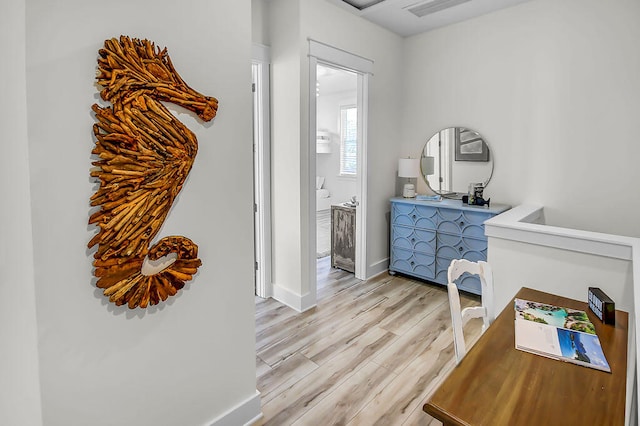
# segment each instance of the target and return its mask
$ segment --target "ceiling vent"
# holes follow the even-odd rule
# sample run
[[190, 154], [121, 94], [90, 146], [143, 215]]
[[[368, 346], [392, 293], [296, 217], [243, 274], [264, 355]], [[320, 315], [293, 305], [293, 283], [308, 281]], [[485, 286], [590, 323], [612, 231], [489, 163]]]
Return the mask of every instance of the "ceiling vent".
[[432, 14], [457, 5], [467, 2], [471, 0], [434, 0], [426, 2], [405, 8], [410, 12], [419, 17], [423, 17], [427, 15]]
[[374, 5], [382, 2], [386, 0], [344, 0], [342, 1], [357, 9], [361, 11]]

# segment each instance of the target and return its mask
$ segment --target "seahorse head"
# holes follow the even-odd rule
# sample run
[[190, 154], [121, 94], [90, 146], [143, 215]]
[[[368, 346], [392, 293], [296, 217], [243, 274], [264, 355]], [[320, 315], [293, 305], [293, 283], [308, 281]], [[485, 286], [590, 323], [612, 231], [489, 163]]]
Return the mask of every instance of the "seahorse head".
[[209, 121], [216, 116], [219, 101], [213, 97], [205, 96], [189, 87], [183, 80], [174, 68], [166, 49], [157, 48], [154, 43], [148, 40], [133, 39], [126, 36], [120, 36], [119, 40], [115, 38], [105, 41], [104, 47], [99, 51], [97, 83], [105, 88], [100, 92], [102, 99], [113, 104], [119, 100], [125, 104], [135, 99], [141, 94], [149, 94], [158, 100], [174, 103], [194, 112], [204, 121]]

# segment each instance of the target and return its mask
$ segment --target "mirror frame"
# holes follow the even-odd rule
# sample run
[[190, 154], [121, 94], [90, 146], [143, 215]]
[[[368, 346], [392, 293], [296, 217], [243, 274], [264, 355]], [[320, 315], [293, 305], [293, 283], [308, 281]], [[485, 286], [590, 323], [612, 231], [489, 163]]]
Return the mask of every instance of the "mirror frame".
[[[459, 141], [459, 135], [461, 131], [470, 132], [476, 136], [473, 141], [478, 138], [482, 141], [482, 149], [478, 151], [474, 150], [474, 153], [465, 153], [460, 149], [461, 145], [458, 142], [450, 155], [450, 162], [486, 162], [490, 163], [490, 170], [487, 177], [482, 180], [477, 178], [474, 182], [481, 182], [486, 189], [492, 178], [495, 166], [495, 159], [490, 147], [484, 136], [478, 132], [470, 128], [462, 126], [452, 126], [440, 130], [432, 135], [425, 144], [422, 150], [420, 158], [420, 173], [427, 186], [433, 193], [441, 195], [444, 197], [455, 198], [459, 198], [467, 192], [450, 191], [433, 188], [430, 184], [427, 176], [432, 174], [427, 174], [428, 170], [425, 170], [427, 158], [435, 158], [426, 155], [428, 145], [433, 139], [444, 131], [454, 129], [455, 138], [454, 142]], [[434, 167], [432, 163], [430, 167], [432, 171]]]

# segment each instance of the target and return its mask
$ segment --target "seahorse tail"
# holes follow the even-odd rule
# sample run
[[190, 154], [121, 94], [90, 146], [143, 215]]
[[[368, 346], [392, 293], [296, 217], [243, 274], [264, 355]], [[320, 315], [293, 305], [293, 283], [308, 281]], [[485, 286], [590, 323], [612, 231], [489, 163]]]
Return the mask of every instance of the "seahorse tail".
[[188, 238], [180, 236], [164, 237], [150, 249], [146, 257], [153, 261], [172, 253], [176, 254], [175, 261], [161, 271], [152, 275], [144, 275], [142, 269], [145, 257], [127, 259], [126, 263], [109, 265], [109, 261], [101, 263], [93, 262], [96, 267], [95, 274], [99, 278], [96, 285], [104, 290], [104, 295], [109, 297], [109, 300], [119, 306], [127, 304], [130, 309], [138, 307], [145, 308], [149, 305], [154, 305], [176, 294], [193, 276], [202, 262], [198, 257], [198, 246]]

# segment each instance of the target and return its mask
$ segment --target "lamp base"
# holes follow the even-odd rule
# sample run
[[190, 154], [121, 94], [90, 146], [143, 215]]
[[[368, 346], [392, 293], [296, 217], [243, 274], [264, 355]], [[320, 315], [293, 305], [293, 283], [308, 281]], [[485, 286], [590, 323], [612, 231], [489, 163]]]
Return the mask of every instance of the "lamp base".
[[415, 189], [415, 185], [411, 183], [408, 183], [404, 185], [403, 190], [403, 197], [408, 198], [415, 198], [416, 194]]

